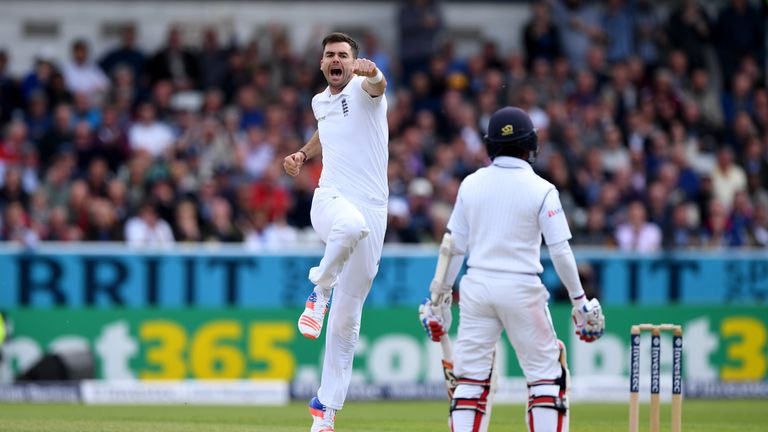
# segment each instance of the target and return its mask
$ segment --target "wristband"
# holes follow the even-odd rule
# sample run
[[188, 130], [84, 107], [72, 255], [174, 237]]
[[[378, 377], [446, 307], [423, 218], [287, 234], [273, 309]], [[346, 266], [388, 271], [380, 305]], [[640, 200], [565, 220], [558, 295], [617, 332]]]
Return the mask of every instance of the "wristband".
[[304, 160], [301, 162], [303, 163], [307, 161], [308, 160], [308, 156], [305, 151], [301, 150], [296, 151], [299, 153], [302, 153], [304, 156]]
[[580, 309], [585, 305], [586, 305], [587, 301], [585, 293], [582, 291], [583, 292], [579, 295], [571, 298], [571, 302], [573, 306], [578, 308]]
[[377, 69], [377, 72], [375, 76], [366, 78], [367, 81], [372, 84], [376, 84], [382, 81], [384, 77], [382, 72], [380, 71], [382, 70]]

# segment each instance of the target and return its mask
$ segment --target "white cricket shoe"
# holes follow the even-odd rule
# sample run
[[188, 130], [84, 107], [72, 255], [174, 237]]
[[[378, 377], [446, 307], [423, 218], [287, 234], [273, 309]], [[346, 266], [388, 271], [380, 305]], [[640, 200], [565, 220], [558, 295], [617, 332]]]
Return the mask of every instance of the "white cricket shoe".
[[336, 414], [336, 410], [325, 406], [321, 403], [317, 397], [313, 397], [309, 404], [309, 411], [313, 419], [313, 423], [310, 432], [334, 432], [334, 423]]
[[302, 335], [309, 339], [317, 339], [322, 330], [325, 315], [330, 304], [330, 300], [323, 295], [318, 288], [315, 288], [308, 298], [305, 304], [305, 309], [299, 318], [298, 323], [298, 327]]

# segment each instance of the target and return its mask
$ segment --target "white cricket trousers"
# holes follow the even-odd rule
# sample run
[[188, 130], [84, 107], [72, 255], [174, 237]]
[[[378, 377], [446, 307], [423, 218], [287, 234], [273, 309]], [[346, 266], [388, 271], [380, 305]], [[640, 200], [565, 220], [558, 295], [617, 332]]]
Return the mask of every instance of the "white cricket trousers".
[[332, 289], [333, 293], [326, 331], [326, 341], [321, 380], [318, 396], [321, 403], [337, 410], [343, 407], [351, 377], [354, 354], [359, 336], [363, 305], [378, 269], [382, 250], [387, 217], [386, 205], [376, 206], [353, 202], [345, 198], [334, 188], [323, 187], [315, 190], [310, 214], [313, 227], [327, 245], [319, 266], [310, 269], [309, 278], [319, 289], [323, 289], [328, 295]]
[[528, 382], [546, 379], [555, 379], [560, 376], [559, 349], [547, 302], [550, 295], [537, 277], [526, 275], [496, 278], [470, 271], [460, 281], [460, 315], [458, 333], [455, 349], [455, 376], [481, 380], [486, 379], [490, 374], [495, 346], [504, 329], [515, 352], [521, 368]]
[[[559, 360], [559, 348], [547, 303], [549, 295], [537, 276], [507, 273], [487, 272], [470, 269], [460, 282], [460, 314], [458, 335], [454, 350], [454, 371], [457, 378], [466, 378], [483, 381], [489, 378], [493, 366], [495, 347], [504, 329], [516, 355], [527, 382], [558, 379], [561, 375], [562, 369]], [[461, 432], [473, 431], [474, 414], [470, 411], [453, 411], [452, 416], [452, 431]], [[454, 392], [454, 398], [478, 399], [483, 389], [479, 386], [460, 384]], [[536, 420], [536, 430], [554, 430], [558, 415], [553, 411], [541, 414]], [[557, 395], [558, 386], [547, 386], [547, 394]], [[490, 419], [486, 416], [480, 430], [486, 430]]]

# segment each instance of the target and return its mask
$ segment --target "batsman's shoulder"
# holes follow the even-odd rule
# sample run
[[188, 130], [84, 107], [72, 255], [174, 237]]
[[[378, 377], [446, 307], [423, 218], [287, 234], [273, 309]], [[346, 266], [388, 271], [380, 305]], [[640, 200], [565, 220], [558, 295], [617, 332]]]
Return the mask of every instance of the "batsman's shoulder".
[[534, 173], [526, 186], [535, 196], [539, 196], [543, 198], [549, 195], [554, 193], [554, 196], [558, 196], [559, 192], [557, 188], [554, 184], [540, 176]]
[[489, 182], [494, 180], [490, 178], [486, 179], [488, 171], [488, 167], [483, 167], [478, 169], [474, 172], [466, 176], [460, 183], [460, 187], [473, 187], [477, 184], [482, 184], [485, 182]]
[[553, 183], [536, 173], [533, 173], [533, 177], [534, 179], [532, 182], [543, 189], [549, 191], [547, 190], [553, 189], [557, 190], [556, 186]]
[[559, 192], [556, 186], [548, 180], [542, 179], [542, 182], [543, 188], [547, 190], [548, 191], [550, 190], [554, 190], [555, 192]]

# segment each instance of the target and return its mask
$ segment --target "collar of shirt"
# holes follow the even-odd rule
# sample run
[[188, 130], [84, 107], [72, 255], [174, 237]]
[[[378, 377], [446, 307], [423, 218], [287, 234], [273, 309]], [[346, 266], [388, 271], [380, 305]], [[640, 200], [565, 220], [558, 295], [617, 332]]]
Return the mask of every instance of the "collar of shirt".
[[352, 86], [353, 81], [358, 75], [354, 75], [340, 92], [336, 94], [332, 94], [330, 86], [327, 86], [324, 92], [327, 99], [337, 98], [341, 95], [350, 96], [352, 95], [352, 89], [351, 84]]
[[528, 162], [518, 158], [509, 156], [498, 156], [493, 160], [492, 165], [502, 168], [523, 169], [532, 170], [531, 166]]

